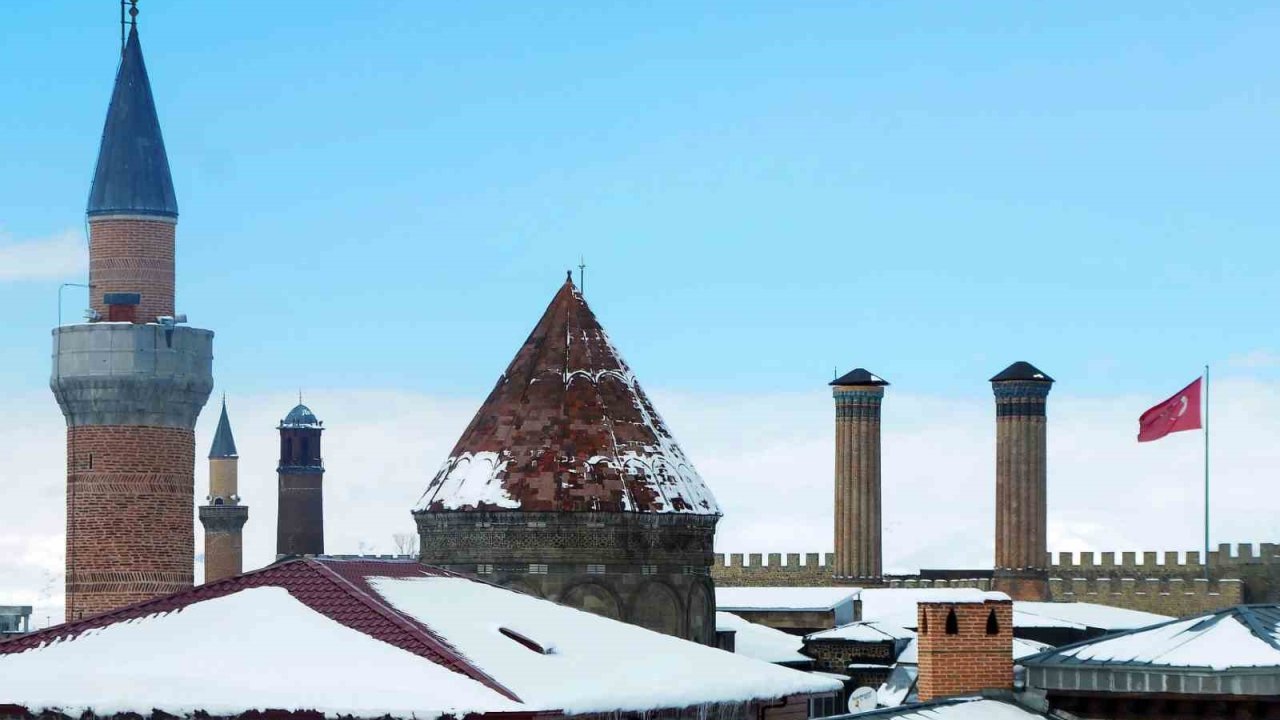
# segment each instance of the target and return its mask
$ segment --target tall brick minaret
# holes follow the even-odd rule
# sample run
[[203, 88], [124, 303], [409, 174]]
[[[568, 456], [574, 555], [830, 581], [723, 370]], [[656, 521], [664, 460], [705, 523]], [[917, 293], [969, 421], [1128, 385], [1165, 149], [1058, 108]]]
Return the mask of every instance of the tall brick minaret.
[[878, 581], [882, 577], [881, 476], [881, 407], [886, 381], [864, 369], [858, 368], [831, 382], [836, 409], [835, 506], [835, 577]]
[[1054, 380], [1027, 362], [1018, 361], [991, 379], [996, 405], [997, 434], [995, 572], [994, 587], [1019, 600], [1042, 600], [1048, 597], [1047, 570], [1047, 525], [1046, 401]]
[[322, 422], [302, 403], [291, 410], [278, 427], [281, 441], [278, 481], [277, 557], [293, 555], [324, 554], [323, 503], [323, 480], [324, 470], [321, 449]]
[[225, 398], [209, 456], [209, 474], [210, 490], [207, 505], [199, 507], [199, 517], [204, 528], [205, 564], [204, 583], [240, 574], [243, 570], [242, 543], [242, 530], [248, 518], [248, 508], [240, 503], [238, 492], [238, 455], [228, 416]]
[[96, 314], [88, 323], [57, 327], [53, 332], [52, 389], [67, 422], [67, 483], [66, 617], [71, 620], [193, 586], [194, 424], [212, 389], [212, 331], [183, 326], [184, 316], [175, 316], [174, 245], [178, 212], [169, 167], [135, 22], [122, 53], [105, 124], [87, 209], [90, 262], [90, 303]]

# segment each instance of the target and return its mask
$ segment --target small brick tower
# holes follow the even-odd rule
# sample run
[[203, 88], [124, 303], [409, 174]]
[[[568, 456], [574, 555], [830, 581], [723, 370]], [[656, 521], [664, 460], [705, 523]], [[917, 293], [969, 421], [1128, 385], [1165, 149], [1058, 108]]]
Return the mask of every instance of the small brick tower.
[[279, 490], [277, 537], [277, 557], [296, 555], [319, 555], [324, 553], [323, 475], [324, 470], [321, 452], [322, 424], [309, 408], [301, 403], [290, 411], [278, 427], [281, 442], [280, 459], [278, 468]]
[[881, 502], [881, 407], [886, 381], [864, 369], [858, 368], [831, 382], [836, 409], [835, 507], [835, 577], [877, 581], [882, 577]]
[[997, 483], [994, 587], [1020, 600], [1048, 600], [1047, 563], [1047, 528], [1046, 401], [1054, 380], [1027, 362], [1018, 361], [991, 379], [996, 405], [997, 433]]
[[183, 316], [175, 316], [174, 249], [178, 211], [165, 149], [136, 26], [133, 21], [120, 59], [87, 206], [90, 264], [90, 301], [95, 314], [89, 323], [60, 326], [53, 331], [53, 371], [50, 384], [67, 423], [67, 489], [66, 616], [69, 621], [193, 586], [194, 426], [212, 388], [212, 331], [182, 326]]
[[248, 507], [240, 504], [238, 492], [238, 455], [231, 429], [224, 397], [220, 418], [209, 455], [210, 493], [208, 497], [209, 504], [199, 507], [199, 517], [204, 528], [205, 552], [205, 583], [240, 574], [243, 570], [242, 545], [242, 530], [248, 518]]
[[1012, 644], [1013, 640], [1012, 601], [1001, 593], [989, 593], [992, 597], [981, 602], [922, 602], [917, 605], [918, 676], [918, 696], [920, 701], [974, 693], [986, 689], [1011, 689], [1013, 682]]

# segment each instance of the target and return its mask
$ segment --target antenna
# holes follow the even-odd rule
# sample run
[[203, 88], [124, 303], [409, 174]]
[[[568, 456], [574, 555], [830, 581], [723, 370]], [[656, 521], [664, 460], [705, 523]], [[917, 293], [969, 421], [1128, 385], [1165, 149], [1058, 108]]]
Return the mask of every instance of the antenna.
[[579, 289], [580, 293], [585, 294], [585, 267], [586, 269], [585, 261], [582, 255], [580, 255], [580, 263], [578, 267], [580, 271]]

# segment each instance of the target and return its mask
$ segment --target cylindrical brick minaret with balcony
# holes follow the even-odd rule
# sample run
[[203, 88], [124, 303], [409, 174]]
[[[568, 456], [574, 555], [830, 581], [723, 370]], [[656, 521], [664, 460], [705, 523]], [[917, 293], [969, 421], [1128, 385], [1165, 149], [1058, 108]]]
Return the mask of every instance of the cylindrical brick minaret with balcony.
[[1018, 361], [991, 379], [996, 405], [997, 432], [996, 449], [996, 522], [994, 587], [1020, 600], [1048, 600], [1047, 563], [1047, 473], [1046, 450], [1046, 401], [1054, 380], [1027, 362]]
[[182, 317], [174, 315], [174, 234], [178, 213], [165, 150], [136, 27], [131, 28], [123, 51], [103, 133], [87, 211], [90, 242], [90, 302], [97, 315], [88, 322], [54, 329], [51, 387], [67, 422], [66, 618], [73, 620], [193, 586], [194, 425], [212, 387], [212, 331], [181, 326]]
[[881, 407], [886, 381], [864, 369], [858, 368], [831, 382], [836, 409], [835, 489], [834, 507], [835, 561], [834, 575], [839, 578], [878, 581], [882, 576], [881, 501]]
[[241, 574], [243, 570], [242, 529], [248, 518], [248, 508], [240, 503], [238, 492], [238, 455], [230, 425], [224, 398], [219, 422], [209, 455], [210, 492], [207, 505], [199, 507], [199, 516], [204, 529], [204, 583]]
[[319, 555], [324, 553], [323, 479], [324, 471], [321, 450], [322, 422], [304, 405], [300, 404], [291, 410], [278, 427], [281, 443], [278, 477], [279, 482], [278, 501], [277, 557], [297, 555]]

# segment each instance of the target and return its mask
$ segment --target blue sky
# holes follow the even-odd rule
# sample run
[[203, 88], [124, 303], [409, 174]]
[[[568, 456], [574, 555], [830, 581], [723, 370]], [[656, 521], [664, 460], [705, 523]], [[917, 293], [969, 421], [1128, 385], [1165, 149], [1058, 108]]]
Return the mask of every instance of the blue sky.
[[[1278, 284], [1274, 169], [1280, 165], [1280, 81], [1273, 58], [1280, 9], [1266, 3], [752, 3], [472, 3], [384, 2], [143, 3], [140, 28], [182, 212], [178, 233], [179, 310], [215, 332], [218, 385], [233, 395], [354, 386], [476, 398], [488, 390], [580, 254], [587, 258], [586, 296], [645, 385], [680, 392], [821, 392], [833, 369], [865, 365], [911, 393], [976, 397], [989, 394], [985, 379], [1015, 359], [1034, 361], [1074, 394], [1167, 396], [1211, 362], [1232, 373], [1231, 358], [1265, 358], [1248, 372], [1276, 377]], [[114, 2], [50, 1], [8, 7], [0, 35], [0, 160], [0, 247], [83, 231], [83, 213], [120, 41]], [[1, 283], [0, 392], [40, 391], [46, 381], [57, 284], [70, 278], [13, 273]], [[75, 318], [85, 296], [71, 291], [66, 318]]]

